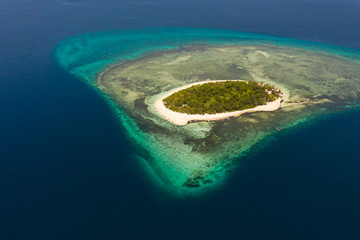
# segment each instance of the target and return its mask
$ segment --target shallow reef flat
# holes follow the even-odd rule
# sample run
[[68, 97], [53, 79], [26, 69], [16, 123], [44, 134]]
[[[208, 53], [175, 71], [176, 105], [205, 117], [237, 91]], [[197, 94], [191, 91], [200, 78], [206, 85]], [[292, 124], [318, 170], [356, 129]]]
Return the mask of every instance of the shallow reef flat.
[[[262, 145], [273, 134], [281, 130], [286, 133], [288, 129], [315, 117], [358, 106], [360, 89], [360, 51], [305, 41], [235, 31], [191, 28], [152, 28], [140, 30], [124, 30], [83, 34], [67, 38], [60, 42], [54, 51], [54, 57], [62, 68], [95, 89], [111, 107], [128, 134], [129, 139], [137, 149], [138, 158], [151, 177], [160, 186], [174, 194], [200, 194], [226, 183], [226, 178], [233, 169], [240, 166], [244, 155], [251, 153], [251, 148]], [[238, 117], [214, 122], [198, 122], [180, 126], [173, 125], [158, 114], [154, 108], [154, 101], [171, 90], [192, 83], [207, 80], [233, 80], [262, 81], [278, 87], [287, 97], [281, 108], [272, 112], [260, 112], [242, 115]], [[274, 148], [274, 154], [279, 154]]]
[[[166, 188], [174, 192], [189, 193], [200, 193], [223, 182], [229, 172], [241, 162], [241, 157], [264, 138], [280, 130], [284, 131], [288, 128], [320, 115], [340, 111], [359, 102], [360, 86], [360, 66], [358, 61], [323, 51], [309, 50], [271, 44], [245, 44], [219, 45], [193, 44], [177, 49], [154, 53], [138, 59], [112, 64], [98, 74], [96, 79], [92, 84], [121, 109], [132, 122], [132, 127], [127, 127], [129, 135], [150, 167]], [[279, 87], [286, 96], [285, 101], [280, 109], [272, 112], [258, 112], [216, 122], [196, 122], [181, 126], [173, 125], [158, 114], [154, 108], [154, 102], [161, 96], [175, 88], [208, 79], [213, 80], [231, 80], [262, 81]], [[274, 149], [274, 154], [279, 154]]]

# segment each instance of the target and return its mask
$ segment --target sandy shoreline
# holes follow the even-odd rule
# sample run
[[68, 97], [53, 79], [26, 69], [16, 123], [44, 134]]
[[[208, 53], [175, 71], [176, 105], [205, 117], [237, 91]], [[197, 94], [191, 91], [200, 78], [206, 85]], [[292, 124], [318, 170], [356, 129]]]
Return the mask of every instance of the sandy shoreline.
[[258, 106], [254, 108], [237, 111], [213, 114], [191, 114], [181, 113], [175, 112], [169, 109], [164, 105], [163, 100], [174, 93], [192, 86], [211, 82], [232, 81], [244, 81], [242, 80], [210, 80], [206, 81], [198, 82], [179, 87], [165, 94], [155, 101], [154, 106], [157, 112], [163, 117], [170, 122], [176, 125], [180, 125], [180, 126], [188, 124], [189, 122], [202, 121], [212, 121], [221, 120], [229, 118], [238, 116], [246, 113], [250, 113], [262, 111], [274, 111], [280, 108], [282, 103], [285, 98], [284, 92], [281, 97], [274, 101], [270, 102], [265, 105]]

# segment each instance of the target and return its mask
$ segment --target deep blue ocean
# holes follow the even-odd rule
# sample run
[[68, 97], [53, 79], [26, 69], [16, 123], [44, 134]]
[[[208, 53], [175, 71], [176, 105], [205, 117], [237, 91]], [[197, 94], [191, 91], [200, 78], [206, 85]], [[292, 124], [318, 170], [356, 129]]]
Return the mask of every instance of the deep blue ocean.
[[181, 1], [159, 0], [0, 0], [0, 240], [45, 239], [250, 239], [268, 240], [313, 239], [360, 239], [360, 108], [312, 120], [295, 128], [275, 134], [254, 149], [222, 187], [204, 196], [180, 198], [167, 194], [155, 185], [135, 157], [136, 152], [111, 108], [95, 90], [60, 68], [53, 57], [53, 51], [60, 41], [73, 35], [97, 31], [154, 27], [192, 27], [234, 30], [313, 41], [360, 50], [360, 2], [355, 0], [274, 0], [185, 0]]

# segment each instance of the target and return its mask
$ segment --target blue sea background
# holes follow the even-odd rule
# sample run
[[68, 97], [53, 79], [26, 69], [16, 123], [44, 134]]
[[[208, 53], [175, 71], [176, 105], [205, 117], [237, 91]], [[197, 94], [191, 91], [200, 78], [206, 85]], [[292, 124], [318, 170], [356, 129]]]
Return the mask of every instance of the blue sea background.
[[320, 42], [360, 50], [360, 2], [331, 0], [277, 0], [273, 1], [195, 0], [172, 1], [158, 0], [86, 1], [2, 0], [0, 4], [0, 239], [212, 239], [360, 239], [360, 110], [350, 110], [340, 114], [322, 117], [270, 137], [252, 151], [221, 188], [201, 197], [176, 198], [159, 189], [136, 158], [136, 151], [127, 138], [124, 130], [108, 104], [95, 90], [58, 67], [52, 52], [62, 39], [81, 33], [109, 30], [154, 27], [194, 27], [236, 30]]

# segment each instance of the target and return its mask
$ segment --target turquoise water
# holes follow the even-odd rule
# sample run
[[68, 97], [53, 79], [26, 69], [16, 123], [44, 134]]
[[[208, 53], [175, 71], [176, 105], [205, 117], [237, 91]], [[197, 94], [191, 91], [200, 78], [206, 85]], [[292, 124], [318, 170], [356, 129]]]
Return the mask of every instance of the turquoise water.
[[[128, 140], [125, 129], [103, 96], [73, 75], [64, 72], [54, 60], [53, 49], [64, 39], [79, 34], [78, 40], [90, 32], [89, 39], [101, 35], [98, 31], [166, 26], [219, 28], [298, 38], [360, 49], [360, 1], [270, 1], [266, 0], [182, 1], [148, 0], [143, 1], [95, 0], [53, 0], [47, 1], [5, 0], [0, 3], [0, 124], [0, 240], [44, 239], [59, 240], [87, 239], [91, 240], [164, 239], [180, 240], [189, 239], [279, 240], [360, 239], [360, 150], [360, 110], [349, 111], [321, 120], [316, 118], [289, 130], [274, 133], [243, 158], [239, 159], [242, 163], [219, 189], [201, 197], [178, 198], [167, 194], [148, 180], [157, 176], [146, 176], [143, 169], [147, 167], [138, 163], [146, 162], [133, 156], [139, 152]], [[283, 154], [279, 157], [273, 154], [274, 148]]]
[[[304, 41], [232, 31], [189, 28], [183, 29], [161, 28], [155, 29], [118, 31], [84, 34], [68, 38], [61, 42], [56, 48], [54, 54], [58, 62], [64, 69], [92, 86], [98, 74], [113, 64], [137, 59], [155, 52], [181, 48], [188, 45], [201, 44], [221, 46], [222, 45], [260, 45], [285, 46], [329, 53], [358, 61], [360, 57], [360, 51]], [[150, 163], [150, 168], [155, 168], [161, 179], [165, 181], [172, 191], [178, 192], [177, 188], [181, 188], [192, 173], [202, 169], [200, 162], [206, 157], [194, 154], [182, 155], [181, 151], [177, 155], [164, 143], [170, 140], [159, 139], [143, 130], [139, 127], [135, 119], [131, 117], [108, 96], [95, 87], [96, 91], [107, 101], [127, 132], [129, 138], [138, 149], [140, 155], [145, 158], [144, 164]], [[214, 165], [208, 179], [212, 182], [213, 187], [224, 180], [224, 172], [230, 169], [229, 162], [247, 154], [251, 146], [270, 133], [260, 131], [254, 135], [253, 139], [248, 142], [243, 142], [241, 147], [234, 142], [228, 144], [222, 155], [214, 154], [208, 156], [211, 161], [222, 159], [226, 162]], [[282, 126], [284, 128], [292, 127], [312, 119], [311, 115], [306, 115]], [[168, 159], [175, 157], [187, 163], [189, 167], [173, 165]], [[178, 148], [185, 152], [192, 151], [180, 142], [184, 140], [179, 140]], [[317, 113], [313, 112], [317, 116], [322, 110]], [[209, 171], [204, 169], [200, 171]]]
[[55, 56], [61, 66], [67, 71], [86, 81], [93, 81], [98, 73], [111, 64], [123, 61], [136, 59], [150, 53], [162, 50], [177, 49], [182, 46], [197, 44], [208, 44], [212, 45], [233, 44], [267, 44], [296, 47], [311, 50], [318, 50], [327, 52], [338, 55], [355, 59], [360, 59], [360, 51], [351, 49], [317, 43], [293, 39], [283, 38], [235, 31], [208, 29], [184, 28], [153, 28], [142, 30], [128, 30], [83, 34], [68, 38], [62, 41], [55, 50]]

